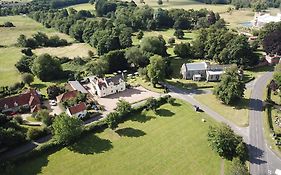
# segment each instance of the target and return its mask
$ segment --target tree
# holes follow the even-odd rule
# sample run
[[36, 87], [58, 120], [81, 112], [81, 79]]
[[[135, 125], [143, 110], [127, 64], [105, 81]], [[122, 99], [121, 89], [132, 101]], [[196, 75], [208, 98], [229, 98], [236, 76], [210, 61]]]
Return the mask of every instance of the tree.
[[233, 130], [227, 125], [223, 123], [218, 126], [210, 126], [208, 132], [208, 140], [210, 145], [212, 149], [218, 153], [220, 157], [222, 157], [228, 160], [232, 160], [237, 155], [236, 153], [236, 149], [240, 142], [241, 143], [243, 138], [235, 134]]
[[237, 145], [236, 150], [236, 154], [239, 160], [243, 163], [244, 163], [248, 160], [249, 160], [248, 150], [246, 144], [243, 142], [241, 142]]
[[218, 99], [220, 99], [223, 103], [228, 104], [230, 104], [234, 102], [234, 101], [238, 99], [238, 100], [242, 98], [244, 94], [245, 86], [245, 85], [241, 79], [240, 80], [240, 75], [238, 74], [238, 70], [237, 66], [235, 66], [231, 68], [225, 71], [227, 72], [221, 76], [221, 81], [215, 88], [214, 93]]
[[91, 62], [87, 63], [86, 67], [89, 74], [90, 73], [91, 75], [95, 75], [101, 77], [107, 72], [108, 72], [109, 67], [108, 62], [106, 59], [96, 59], [98, 60], [90, 61]]
[[34, 59], [34, 57], [24, 56], [22, 56], [19, 61], [15, 64], [15, 66], [18, 70], [20, 72], [26, 72], [31, 73], [31, 69]]
[[62, 87], [54, 85], [52, 85], [48, 87], [47, 90], [48, 98], [51, 99], [56, 99], [57, 96], [65, 92], [65, 89]]
[[55, 80], [61, 77], [63, 71], [61, 66], [59, 62], [51, 56], [48, 54], [43, 54], [36, 58], [35, 59], [33, 64], [32, 69], [33, 74], [37, 76], [40, 80], [44, 81], [48, 81]]
[[29, 85], [30, 87], [30, 85], [34, 80], [34, 76], [30, 73], [25, 73], [23, 74], [22, 75], [22, 82]]
[[80, 136], [83, 130], [83, 125], [82, 127], [83, 122], [78, 118], [74, 117], [70, 117], [63, 113], [62, 115], [56, 116], [52, 125], [53, 129], [53, 136], [55, 140], [59, 143], [66, 145], [71, 143], [73, 141]]
[[157, 0], [158, 5], [162, 5], [163, 3], [163, 1], [161, 0]]
[[115, 51], [110, 51], [110, 52], [106, 54], [102, 57], [99, 59], [105, 59], [108, 63], [108, 72], [111, 73], [116, 72], [120, 70], [127, 70], [129, 66], [127, 59], [125, 57], [125, 51], [123, 50], [113, 50]]
[[128, 61], [129, 64], [131, 64], [131, 66], [139, 68], [140, 67], [144, 67], [149, 63], [148, 54], [145, 54], [140, 48], [136, 47], [130, 47], [132, 48], [128, 48], [125, 53], [125, 57]]
[[147, 110], [151, 110], [155, 112], [156, 112], [156, 110], [158, 107], [158, 103], [156, 99], [152, 97], [148, 99], [147, 100], [145, 104], [146, 104], [146, 108]]
[[139, 39], [139, 40], [143, 38], [144, 34], [143, 31], [140, 30], [137, 34], [137, 39]]
[[50, 126], [51, 125], [53, 121], [53, 117], [49, 114], [48, 110], [43, 109], [39, 111], [38, 111], [35, 117], [36, 119], [40, 121], [47, 126]]
[[108, 114], [106, 118], [106, 122], [109, 128], [111, 128], [113, 130], [118, 127], [118, 124], [117, 119], [119, 116], [120, 115], [116, 112], [112, 112]]
[[164, 41], [161, 41], [159, 37], [154, 36], [152, 37], [147, 37], [143, 38], [140, 44], [140, 47], [142, 51], [149, 52], [155, 54], [161, 55], [163, 56], [167, 55], [165, 43], [162, 42]]
[[117, 103], [116, 111], [121, 115], [126, 115], [132, 111], [132, 108], [130, 103], [124, 100], [119, 100]]
[[184, 33], [181, 29], [177, 29], [176, 31], [175, 29], [174, 36], [179, 39], [183, 39], [184, 35]]
[[267, 24], [261, 29], [259, 37], [261, 41], [263, 47], [266, 53], [271, 54], [277, 54], [281, 55], [281, 22], [277, 22], [279, 23], [271, 23]]
[[147, 67], [147, 70], [148, 76], [150, 80], [154, 87], [160, 81], [164, 79], [165, 75], [165, 69], [166, 67], [164, 59], [160, 56], [159, 55], [155, 55], [151, 57], [150, 58], [150, 63]]
[[188, 43], [181, 43], [176, 45], [175, 45], [174, 49], [174, 53], [178, 56], [182, 58], [186, 58], [191, 56], [192, 53], [190, 44]]
[[27, 40], [25, 35], [21, 34], [18, 38], [17, 40], [17, 44], [22, 47], [26, 47], [26, 44]]

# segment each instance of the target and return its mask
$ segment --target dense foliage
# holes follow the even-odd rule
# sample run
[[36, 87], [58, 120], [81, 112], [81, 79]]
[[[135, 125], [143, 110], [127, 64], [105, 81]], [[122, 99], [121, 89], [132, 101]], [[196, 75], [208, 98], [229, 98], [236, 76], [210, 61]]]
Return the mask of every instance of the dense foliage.
[[199, 32], [199, 36], [192, 43], [194, 50], [195, 57], [200, 58], [208, 59], [209, 60], [213, 60], [221, 64], [234, 64], [246, 66], [251, 66], [257, 64], [259, 59], [252, 49], [246, 37], [242, 35], [239, 35], [228, 30], [224, 28], [223, 29], [219, 29], [215, 27], [211, 27], [207, 29], [201, 29]]
[[159, 55], [155, 55], [151, 57], [150, 58], [150, 63], [147, 67], [147, 76], [148, 76], [150, 80], [154, 87], [155, 85], [161, 81], [163, 81], [165, 76], [165, 72], [166, 66], [165, 60], [160, 56]]
[[260, 37], [263, 47], [266, 53], [271, 54], [277, 54], [281, 55], [281, 22], [277, 22], [279, 23], [271, 23], [267, 24], [261, 29], [259, 37]]
[[83, 130], [83, 125], [82, 127], [83, 122], [78, 118], [72, 117], [70, 117], [63, 113], [63, 114], [60, 115], [55, 117], [55, 119], [52, 125], [53, 129], [53, 138], [59, 143], [64, 144], [66, 145], [70, 143], [80, 136]]
[[243, 146], [242, 151], [236, 151], [241, 149], [241, 145], [245, 145], [241, 136], [235, 134], [233, 130], [227, 125], [226, 124], [222, 124], [218, 126], [210, 126], [208, 133], [208, 140], [212, 149], [216, 151], [219, 155], [220, 156], [227, 159], [227, 160], [231, 160], [236, 157], [241, 158], [243, 158], [239, 160], [244, 163], [248, 158], [247, 146]]
[[222, 75], [221, 80], [214, 90], [214, 93], [219, 100], [226, 104], [230, 104], [237, 100], [241, 99], [244, 95], [245, 85], [241, 79], [236, 66], [233, 67], [228, 69], [227, 69], [225, 74]]

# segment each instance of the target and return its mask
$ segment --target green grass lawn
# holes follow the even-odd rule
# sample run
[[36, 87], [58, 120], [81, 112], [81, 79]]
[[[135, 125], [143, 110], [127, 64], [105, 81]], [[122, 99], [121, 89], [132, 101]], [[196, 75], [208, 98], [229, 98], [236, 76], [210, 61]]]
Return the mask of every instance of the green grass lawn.
[[187, 9], [185, 10], [191, 9], [198, 10], [204, 8], [211, 10], [212, 10], [215, 12], [219, 12], [219, 13], [227, 11], [228, 6], [229, 7], [233, 7], [230, 5], [222, 5], [216, 4], [218, 5], [212, 5], [203, 3], [193, 0], [183, 0], [163, 1], [163, 4], [158, 6], [157, 1], [153, 0], [145, 0], [145, 4], [141, 4], [139, 0], [134, 0], [137, 5], [139, 6], [148, 5], [154, 8], [172, 9], [174, 8], [183, 9]]
[[209, 107], [211, 109], [215, 111], [227, 119], [235, 123], [236, 125], [241, 126], [243, 127], [248, 126], [248, 113], [249, 99], [251, 94], [250, 90], [246, 90], [245, 93], [244, 98], [236, 104], [232, 106], [228, 105], [225, 105], [216, 98], [215, 95], [211, 94], [194, 95], [195, 99]]
[[0, 48], [0, 86], [4, 86], [11, 85], [16, 82], [20, 81], [21, 78], [19, 73], [15, 67], [15, 64], [21, 56], [20, 48], [13, 47], [10, 47], [6, 48]]
[[33, 34], [37, 32], [43, 32], [49, 35], [57, 35], [62, 38], [66, 39], [70, 42], [74, 40], [69, 36], [58, 32], [53, 29], [48, 29], [46, 28], [41, 24], [26, 16], [7, 16], [3, 17], [0, 17], [0, 24], [5, 23], [3, 22], [9, 21], [11, 22], [16, 26], [12, 28], [0, 28], [0, 36], [1, 40], [0, 41], [0, 45], [10, 46], [11, 45], [16, 44], [17, 40], [21, 33], [29, 37]]
[[81, 4], [73, 5], [66, 8], [73, 8], [78, 11], [82, 10], [86, 10], [94, 12], [95, 8], [95, 6], [90, 4], [91, 3], [85, 3]]
[[126, 81], [130, 84], [134, 86], [140, 85], [140, 86], [144, 87], [144, 88], [154, 92], [160, 93], [164, 93], [164, 89], [158, 85], [155, 86], [157, 87], [153, 87], [153, 85], [151, 84], [152, 83], [140, 77], [133, 77], [135, 78], [130, 78]]
[[[95, 134], [91, 134], [83, 138], [75, 144], [66, 148], [57, 151], [50, 155], [46, 154], [33, 159], [27, 162], [21, 162], [15, 169], [14, 174], [20, 175], [21, 174], [65, 174], [69, 175], [74, 174], [93, 174], [97, 175], [102, 174], [128, 175], [137, 174], [190, 174], [194, 175], [199, 174], [209, 175], [220, 174], [221, 162], [222, 159], [208, 146], [207, 139], [207, 131], [209, 126], [216, 123], [203, 113], [196, 113], [190, 105], [177, 100], [175, 107], [168, 104], [159, 107], [157, 116], [152, 111], [144, 112], [141, 114], [132, 116], [130, 120], [122, 124], [114, 131], [107, 129], [103, 132]], [[202, 118], [206, 119], [205, 124], [201, 120]]]

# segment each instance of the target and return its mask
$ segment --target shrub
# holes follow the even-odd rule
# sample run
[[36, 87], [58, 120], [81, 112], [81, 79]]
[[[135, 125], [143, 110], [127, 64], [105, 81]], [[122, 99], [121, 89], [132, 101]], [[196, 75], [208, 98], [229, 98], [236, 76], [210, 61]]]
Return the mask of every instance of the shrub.
[[14, 120], [19, 124], [23, 124], [23, 120], [21, 116], [17, 115], [13, 117], [13, 121]]
[[167, 100], [168, 103], [172, 105], [174, 105], [175, 101], [175, 98], [171, 97], [170, 96]]
[[43, 128], [44, 129], [34, 128], [29, 128], [27, 132], [27, 138], [30, 140], [35, 140], [40, 138], [46, 135], [47, 133], [47, 129]]

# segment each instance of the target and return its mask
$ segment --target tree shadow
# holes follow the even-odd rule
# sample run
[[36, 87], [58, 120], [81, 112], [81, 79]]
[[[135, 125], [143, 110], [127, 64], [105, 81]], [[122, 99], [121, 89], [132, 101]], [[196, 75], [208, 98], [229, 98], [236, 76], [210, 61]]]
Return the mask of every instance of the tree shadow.
[[259, 99], [248, 99], [248, 109], [251, 110], [258, 111], [262, 111], [263, 109], [263, 101], [262, 101]]
[[175, 115], [175, 113], [170, 111], [171, 110], [163, 109], [157, 109], [156, 112], [156, 114], [162, 117], [170, 117], [174, 115]]
[[170, 105], [175, 106], [181, 106], [181, 104], [176, 102], [174, 102]]
[[82, 139], [68, 147], [68, 149], [74, 152], [82, 154], [86, 154], [86, 155], [90, 154], [94, 154], [103, 153], [113, 148], [112, 142], [110, 140], [104, 139], [101, 138], [93, 134]]
[[129, 120], [139, 122], [141, 123], [144, 123], [153, 119], [155, 119], [155, 117], [154, 116], [150, 116], [143, 114], [138, 114], [140, 115], [135, 115], [134, 117]]
[[119, 129], [115, 131], [119, 136], [124, 137], [122, 136], [127, 137], [140, 137], [145, 135], [147, 134], [143, 131], [138, 129], [133, 129], [135, 128], [127, 127], [129, 128], [125, 128]]
[[248, 144], [247, 146], [249, 150], [250, 159], [250, 163], [259, 165], [267, 163], [266, 161], [262, 160], [263, 154], [264, 156], [264, 151], [252, 145]]
[[42, 88], [48, 87], [44, 84], [40, 83], [35, 83], [37, 84], [32, 84], [31, 87], [39, 89], [44, 89]]

